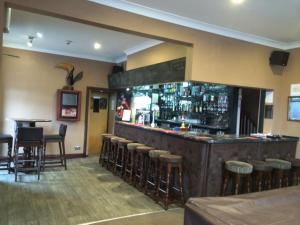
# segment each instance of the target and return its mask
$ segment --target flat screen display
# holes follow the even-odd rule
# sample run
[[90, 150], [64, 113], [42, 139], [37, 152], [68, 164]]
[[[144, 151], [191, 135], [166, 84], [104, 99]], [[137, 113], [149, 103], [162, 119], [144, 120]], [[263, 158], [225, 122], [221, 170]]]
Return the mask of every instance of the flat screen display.
[[77, 94], [63, 93], [62, 96], [62, 105], [65, 106], [77, 106]]
[[300, 121], [300, 96], [296, 96], [298, 97], [289, 97], [288, 115], [288, 120], [296, 121]]

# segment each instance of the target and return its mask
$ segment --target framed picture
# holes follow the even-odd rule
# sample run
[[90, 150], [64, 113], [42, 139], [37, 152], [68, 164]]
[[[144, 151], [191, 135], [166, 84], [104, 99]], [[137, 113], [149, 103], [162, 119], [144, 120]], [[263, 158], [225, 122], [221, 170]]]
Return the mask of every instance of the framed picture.
[[288, 120], [291, 121], [299, 121], [300, 123], [300, 96], [291, 96], [289, 97], [288, 98]]
[[77, 116], [77, 108], [62, 108], [62, 114], [61, 112], [62, 117], [72, 118], [76, 118]]

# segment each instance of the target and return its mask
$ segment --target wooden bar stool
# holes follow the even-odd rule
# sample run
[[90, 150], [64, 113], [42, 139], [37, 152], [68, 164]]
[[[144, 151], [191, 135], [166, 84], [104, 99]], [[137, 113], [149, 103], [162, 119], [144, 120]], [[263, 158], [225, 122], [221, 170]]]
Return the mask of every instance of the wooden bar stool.
[[146, 146], [140, 143], [130, 143], [128, 144], [127, 145], [127, 150], [126, 159], [125, 163], [124, 176], [123, 175], [124, 180], [128, 180], [128, 182], [132, 184], [133, 182], [133, 175], [134, 169], [135, 163], [134, 165], [135, 160], [136, 148], [139, 146]]
[[112, 137], [110, 137], [110, 148], [108, 154], [108, 162], [106, 166], [108, 170], [114, 171], [114, 168], [116, 160], [116, 154], [118, 146], [118, 141], [124, 138], [114, 136]]
[[151, 194], [155, 194], [157, 188], [158, 180], [159, 159], [159, 157], [166, 154], [170, 154], [170, 152], [165, 150], [150, 150], [149, 153], [149, 164], [146, 176], [146, 178], [144, 190], [145, 194], [149, 194], [148, 193], [149, 184], [152, 188], [154, 192]]
[[256, 160], [258, 161], [253, 161], [249, 162], [253, 165], [253, 179], [254, 183], [253, 188], [254, 191], [258, 191], [260, 192], [264, 190], [269, 190], [271, 189], [272, 179], [272, 174], [273, 168], [267, 163], [263, 161], [260, 161]]
[[145, 174], [146, 176], [147, 164], [147, 160], [149, 151], [154, 149], [154, 148], [147, 146], [137, 146], [136, 149], [135, 165], [134, 174], [134, 183], [136, 187], [140, 187], [142, 189], [144, 184]]
[[289, 173], [291, 169], [292, 164], [288, 161], [279, 159], [268, 158], [265, 160], [273, 169], [273, 187], [276, 188], [280, 188], [284, 186], [289, 186]]
[[118, 140], [118, 146], [116, 152], [116, 158], [114, 168], [114, 172], [116, 175], [118, 167], [120, 170], [120, 176], [122, 177], [124, 172], [125, 166], [125, 153], [127, 153], [127, 144], [133, 143], [133, 141], [125, 139], [122, 139]]
[[[171, 201], [170, 197], [172, 197], [173, 191], [175, 191], [180, 194], [180, 201], [183, 206], [184, 204], [184, 196], [183, 183], [183, 179], [182, 160], [183, 162], [182, 156], [169, 154], [164, 154], [159, 157], [159, 172], [158, 183], [156, 193], [156, 201], [159, 201], [160, 197], [160, 193], [163, 193], [162, 201], [166, 210], [168, 209], [168, 206]], [[166, 180], [162, 180], [164, 175], [166, 175]], [[165, 189], [162, 188], [163, 184], [165, 184]], [[175, 201], [178, 200], [175, 196], [174, 198]], [[175, 187], [177, 183], [179, 187]], [[178, 181], [176, 183], [176, 177]]]
[[[13, 137], [10, 135], [4, 134], [0, 134], [0, 144], [6, 144], [8, 145], [8, 149], [7, 156], [8, 154], [8, 159], [1, 163], [0, 164], [0, 168], [1, 166], [0, 170], [8, 170], [9, 173], [11, 169], [12, 155], [12, 151]], [[4, 168], [1, 167], [5, 166], [4, 167]]]
[[228, 181], [232, 178], [234, 185], [234, 194], [236, 195], [240, 193], [240, 190], [243, 183], [240, 180], [244, 178], [246, 181], [246, 192], [248, 193], [250, 192], [251, 180], [251, 174], [253, 170], [253, 166], [251, 164], [240, 161], [229, 160], [231, 161], [225, 161], [224, 177], [223, 182], [223, 186], [221, 195], [224, 196], [226, 193], [228, 185]]
[[292, 177], [293, 181], [292, 184], [295, 185], [299, 185], [300, 183], [300, 159], [294, 159], [292, 162]]
[[110, 147], [110, 138], [108, 138], [114, 136], [113, 134], [109, 134], [105, 133], [106, 134], [101, 134], [102, 139], [102, 143], [101, 150], [99, 158], [99, 164], [103, 164], [102, 165], [103, 168], [106, 162], [107, 163], [109, 149]]

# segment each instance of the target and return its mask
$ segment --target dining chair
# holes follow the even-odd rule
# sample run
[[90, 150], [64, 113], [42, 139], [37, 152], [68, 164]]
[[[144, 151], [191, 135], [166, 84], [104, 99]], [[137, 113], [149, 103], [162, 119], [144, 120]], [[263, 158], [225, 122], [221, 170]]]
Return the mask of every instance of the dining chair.
[[[14, 157], [15, 155], [14, 163], [15, 177], [15, 181], [17, 181], [18, 175], [19, 172], [36, 171], [38, 176], [38, 180], [40, 179], [41, 157], [43, 145], [43, 128], [39, 127], [20, 127], [16, 129], [16, 136], [14, 146]], [[20, 151], [20, 148], [23, 148], [23, 152]]]
[[[44, 141], [43, 139], [44, 144], [43, 151], [43, 170], [46, 166], [46, 164], [53, 166], [51, 167], [58, 166], [63, 166], [67, 171], [67, 165], [65, 151], [65, 138], [67, 129], [67, 125], [65, 124], [61, 124], [59, 128], [59, 132], [58, 134], [48, 135], [44, 135]], [[58, 143], [59, 147], [59, 155], [60, 156], [56, 157], [53, 156], [46, 160], [46, 151], [47, 143]], [[58, 159], [59, 161], [56, 160]]]

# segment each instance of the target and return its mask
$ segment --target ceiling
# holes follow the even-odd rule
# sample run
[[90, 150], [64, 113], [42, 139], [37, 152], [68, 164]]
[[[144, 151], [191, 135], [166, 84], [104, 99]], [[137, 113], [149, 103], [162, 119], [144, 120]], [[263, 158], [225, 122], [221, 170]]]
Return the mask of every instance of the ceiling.
[[[64, 20], [18, 10], [12, 9], [11, 14], [11, 21], [9, 33], [4, 34], [3, 42], [3, 46], [22, 49], [49, 53], [69, 56], [89, 59], [117, 63], [126, 60], [126, 56], [161, 43], [161, 41], [145, 38], [133, 35], [95, 27], [79, 23]], [[33, 44], [32, 48], [27, 46], [28, 38], [29, 35], [34, 36]], [[101, 48], [97, 50], [94, 49], [94, 43], [97, 42], [101, 44]], [[38, 38], [36, 34], [38, 32], [43, 34], [43, 38]], [[71, 44], [67, 45], [66, 40], [72, 40]]]
[[300, 48], [300, 0], [246, 0], [241, 5], [234, 4], [229, 0], [160, 0], [102, 0], [89, 0], [94, 2], [138, 14], [176, 24], [225, 36], [263, 45], [283, 49]]

